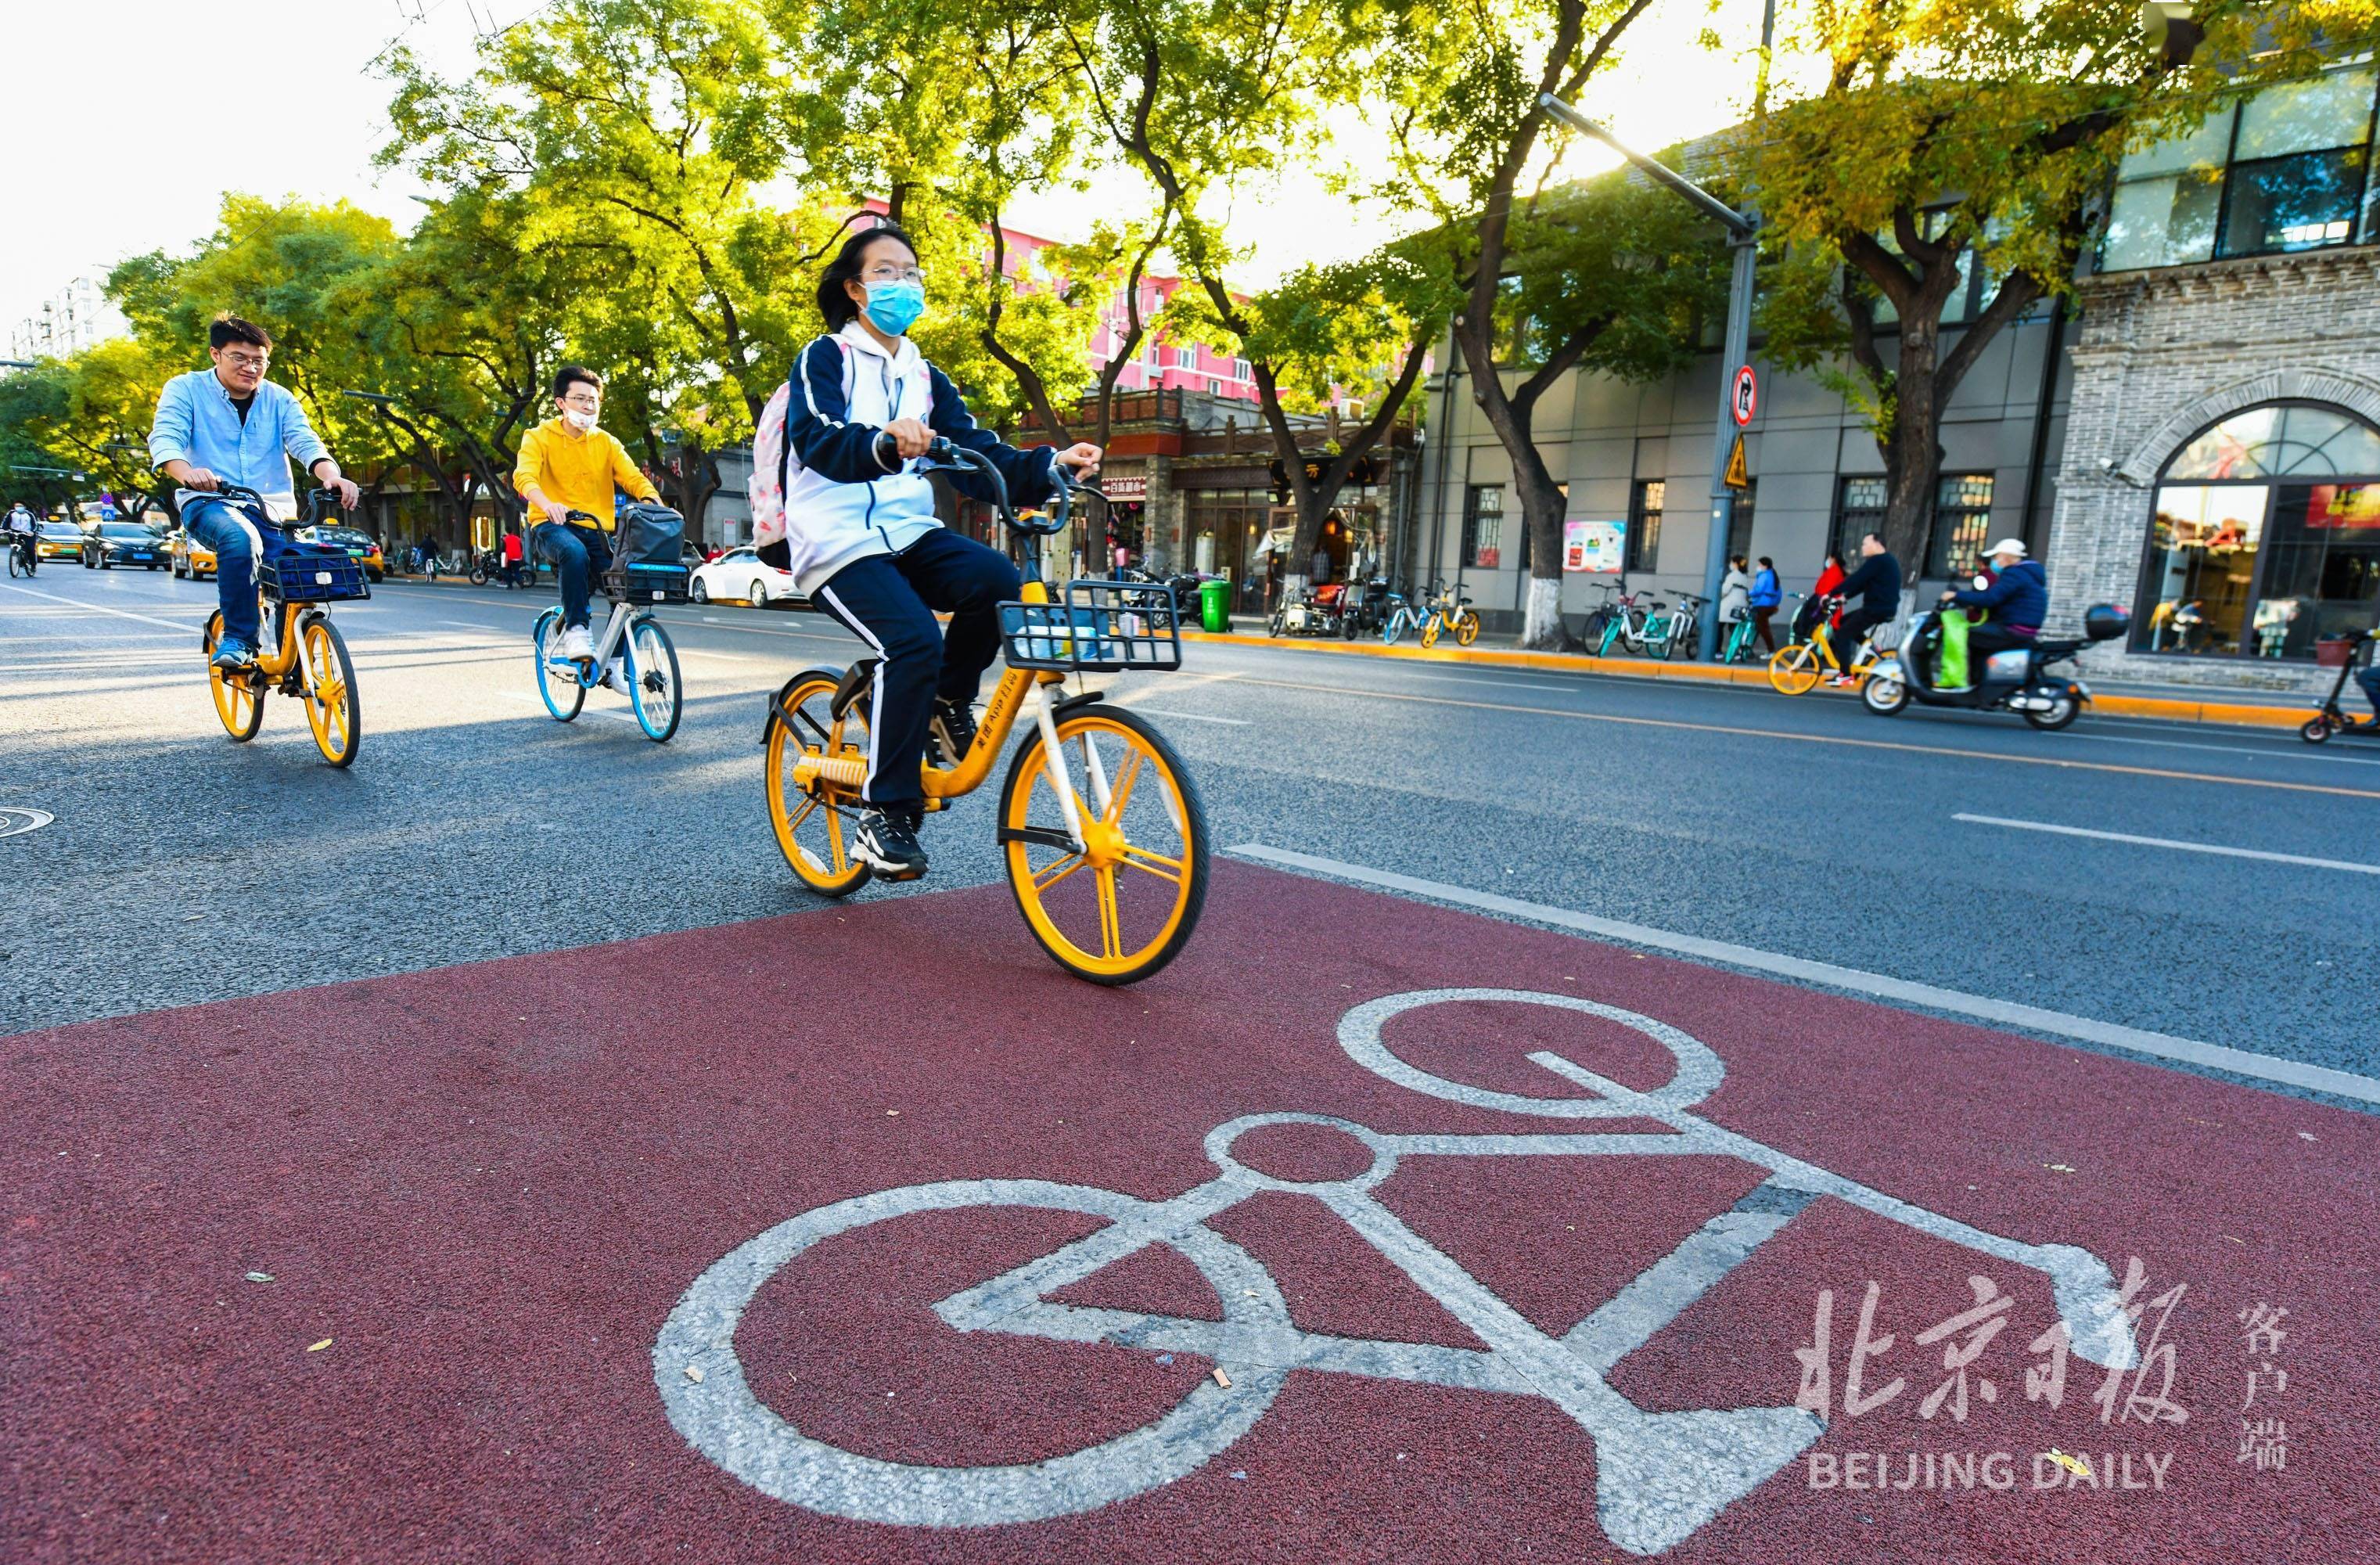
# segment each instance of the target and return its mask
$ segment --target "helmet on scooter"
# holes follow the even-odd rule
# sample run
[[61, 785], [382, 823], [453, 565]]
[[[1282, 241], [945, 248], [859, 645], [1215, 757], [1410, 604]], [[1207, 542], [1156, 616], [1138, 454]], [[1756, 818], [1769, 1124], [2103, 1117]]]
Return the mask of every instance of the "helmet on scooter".
[[2129, 627], [2129, 617], [2123, 610], [2108, 604], [2099, 604], [2087, 609], [2084, 617], [2084, 632], [2089, 640], [2095, 642], [2107, 641], [2122, 637]]

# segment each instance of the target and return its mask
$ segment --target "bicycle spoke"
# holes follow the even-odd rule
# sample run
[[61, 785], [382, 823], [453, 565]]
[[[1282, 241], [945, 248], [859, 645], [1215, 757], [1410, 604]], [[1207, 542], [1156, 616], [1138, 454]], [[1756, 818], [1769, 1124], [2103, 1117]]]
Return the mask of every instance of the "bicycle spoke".
[[1062, 881], [1088, 862], [1081, 854], [1074, 852], [1034, 873], [1033, 883], [1037, 890], [1046, 890]]
[[838, 877], [847, 872], [849, 864], [844, 842], [840, 812], [829, 808], [826, 824], [831, 854], [831, 867], [832, 874]]
[[1117, 825], [1132, 794], [1143, 758], [1142, 752], [1135, 748], [1128, 752], [1115, 777], [1108, 805], [1102, 815], [1103, 821], [1111, 826]]
[[1177, 886], [1182, 883], [1184, 867], [1181, 860], [1170, 857], [1127, 843], [1120, 862]]
[[787, 825], [788, 831], [797, 830], [805, 820], [820, 807], [820, 800], [814, 795], [808, 795], [800, 807], [788, 819]]
[[1102, 956], [1114, 959], [1123, 953], [1120, 913], [1117, 906], [1115, 876], [1113, 867], [1106, 867], [1098, 870], [1098, 892], [1101, 927]]

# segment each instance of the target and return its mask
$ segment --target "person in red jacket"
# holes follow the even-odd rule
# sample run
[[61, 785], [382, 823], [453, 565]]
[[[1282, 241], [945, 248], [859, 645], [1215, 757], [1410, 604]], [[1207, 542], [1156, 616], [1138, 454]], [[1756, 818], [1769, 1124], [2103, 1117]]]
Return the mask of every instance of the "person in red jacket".
[[[1797, 613], [1793, 622], [1793, 637], [1797, 640], [1808, 640], [1822, 613], [1828, 613], [1827, 601], [1847, 576], [1839, 555], [1830, 551], [1825, 557], [1824, 566], [1810, 594]], [[1829, 617], [1829, 625], [1833, 624], [1838, 616]]]

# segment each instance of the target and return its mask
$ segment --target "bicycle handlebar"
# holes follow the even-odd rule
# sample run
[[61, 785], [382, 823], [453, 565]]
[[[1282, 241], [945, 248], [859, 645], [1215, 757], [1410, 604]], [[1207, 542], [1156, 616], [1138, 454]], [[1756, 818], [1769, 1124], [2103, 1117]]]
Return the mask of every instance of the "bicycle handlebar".
[[984, 455], [957, 445], [943, 438], [937, 438], [929, 448], [927, 460], [918, 471], [978, 472], [989, 480], [996, 497], [995, 505], [1002, 523], [1015, 532], [1037, 536], [1051, 536], [1065, 528], [1075, 495], [1104, 498], [1103, 492], [1094, 486], [1075, 481], [1061, 466], [1052, 465], [1056, 487], [1050, 510], [1033, 521], [1019, 515], [1011, 499], [1004, 478], [996, 466]]

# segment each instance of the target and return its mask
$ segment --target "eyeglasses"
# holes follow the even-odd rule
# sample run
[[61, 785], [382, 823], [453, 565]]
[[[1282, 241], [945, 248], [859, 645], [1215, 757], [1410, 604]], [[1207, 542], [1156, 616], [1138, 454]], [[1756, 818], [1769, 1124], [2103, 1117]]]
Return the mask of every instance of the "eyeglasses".
[[575, 394], [562, 398], [564, 406], [583, 410], [595, 410], [600, 408], [600, 397], [592, 394]]
[[267, 367], [270, 355], [256, 355], [241, 353], [225, 352], [222, 356], [225, 361], [238, 368], [261, 370]]
[[863, 280], [868, 282], [891, 282], [899, 281], [923, 284], [924, 275], [921, 270], [913, 266], [905, 270], [887, 265], [880, 265], [868, 269], [863, 275]]

